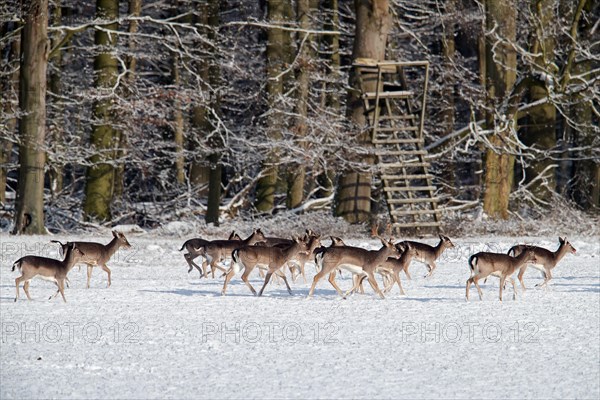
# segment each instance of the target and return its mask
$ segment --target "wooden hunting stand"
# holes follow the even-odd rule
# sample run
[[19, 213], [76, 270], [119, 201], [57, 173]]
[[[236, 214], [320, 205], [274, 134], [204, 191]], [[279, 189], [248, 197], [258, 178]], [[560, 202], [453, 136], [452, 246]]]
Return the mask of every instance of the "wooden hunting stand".
[[410, 229], [420, 233], [422, 229], [440, 231], [440, 211], [437, 205], [439, 199], [435, 193], [436, 189], [432, 182], [433, 177], [428, 171], [427, 152], [424, 147], [423, 131], [427, 88], [429, 75], [429, 65], [428, 61], [406, 62], [380, 61], [369, 59], [357, 59], [354, 65], [360, 85], [364, 107], [375, 152], [381, 186], [384, 193], [393, 229], [396, 233]]

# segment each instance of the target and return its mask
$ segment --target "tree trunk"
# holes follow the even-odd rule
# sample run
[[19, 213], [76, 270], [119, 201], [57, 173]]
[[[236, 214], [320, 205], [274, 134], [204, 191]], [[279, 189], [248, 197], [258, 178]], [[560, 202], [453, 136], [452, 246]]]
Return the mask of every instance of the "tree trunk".
[[[207, 223], [219, 224], [220, 205], [222, 190], [221, 186], [222, 172], [221, 155], [219, 150], [216, 150], [208, 156], [209, 168], [209, 185], [207, 210], [205, 219]], [[214, 33], [218, 28], [220, 24], [220, 15], [219, 17], [220, 4], [220, 0], [209, 0], [208, 5], [208, 25], [214, 29], [209, 31], [208, 36], [210, 40], [214, 40]], [[218, 87], [221, 83], [221, 72], [218, 64], [214, 63], [209, 66], [209, 77], [212, 87]], [[221, 149], [223, 144], [219, 135], [214, 135], [209, 143], [212, 149]], [[213, 109], [215, 113], [221, 114], [220, 99], [215, 92], [212, 104]]]
[[[324, 35], [324, 42], [327, 49], [330, 53], [330, 75], [332, 75], [332, 81], [337, 80], [340, 75], [341, 58], [340, 53], [340, 40], [339, 35]], [[334, 192], [335, 171], [326, 165], [323, 165], [323, 171], [318, 175], [317, 180], [320, 189], [317, 193], [317, 197], [322, 198], [331, 196]], [[325, 0], [325, 7], [331, 11], [331, 20], [325, 24], [325, 30], [339, 31], [340, 27], [338, 3], [338, 0]], [[340, 110], [341, 109], [339, 94], [342, 90], [336, 86], [328, 88], [325, 104], [322, 104], [335, 110], [337, 115], [341, 115]]]
[[20, 109], [24, 113], [19, 124], [20, 143], [19, 148], [19, 180], [16, 207], [14, 234], [41, 234], [46, 233], [43, 209], [45, 152], [44, 147], [46, 115], [46, 77], [49, 47], [47, 34], [48, 18], [48, 0], [32, 0], [23, 5], [23, 13], [25, 17], [25, 25], [22, 32], [21, 47], [19, 102]]
[[[522, 142], [528, 146], [534, 146], [540, 150], [550, 150], [556, 147], [556, 110], [553, 103], [549, 102], [529, 110], [526, 126], [521, 137]], [[554, 54], [555, 38], [547, 36], [549, 29], [556, 20], [553, 7], [555, 2], [551, 0], [536, 1], [537, 11], [535, 41], [532, 45], [532, 53], [541, 55], [535, 58], [535, 71], [540, 72], [548, 71], [555, 60]], [[551, 170], [546, 172], [547, 177], [544, 181], [538, 180], [531, 185], [532, 194], [541, 199], [547, 199], [552, 192], [556, 190], [556, 184], [555, 171]], [[538, 156], [525, 168], [525, 182], [527, 183], [538, 177], [548, 166], [555, 162], [548, 157]], [[544, 83], [537, 83], [529, 88], [530, 101], [534, 102], [548, 97], [548, 91]]]
[[[125, 131], [114, 129], [116, 148], [114, 158], [118, 161], [114, 167], [113, 196], [114, 199], [121, 199], [124, 192], [125, 166], [125, 161], [127, 150], [127, 136]], [[136, 34], [138, 31], [139, 22], [135, 20], [130, 20], [128, 30], [129, 35], [128, 40], [129, 55], [126, 56], [126, 62], [127, 72], [125, 80], [128, 86], [124, 92], [128, 94], [132, 92], [132, 87], [135, 83], [135, 78], [137, 63], [137, 59], [134, 54], [136, 49]], [[135, 17], [140, 17], [142, 0], [128, 0], [128, 14]]]
[[[391, 17], [388, 0], [376, 0], [369, 2], [355, 0], [356, 18], [356, 27], [352, 57], [353, 61], [358, 58], [369, 58], [377, 60], [384, 60], [388, 33], [391, 27]], [[365, 222], [369, 220], [371, 211], [371, 174], [346, 171], [340, 177], [338, 183], [336, 214], [342, 216], [351, 223]], [[350, 79], [350, 86], [355, 90], [350, 90], [348, 96], [347, 114], [357, 129], [364, 127], [366, 123], [362, 101], [360, 97], [360, 89], [353, 70]], [[366, 143], [369, 139], [368, 135], [362, 135], [359, 140]]]
[[[87, 169], [86, 179], [85, 198], [83, 206], [85, 217], [89, 220], [108, 221], [111, 217], [111, 205], [114, 193], [114, 168], [112, 164], [116, 143], [119, 139], [118, 135], [112, 124], [112, 116], [115, 111], [112, 107], [114, 96], [111, 92], [116, 82], [118, 74], [118, 61], [111, 53], [116, 46], [117, 34], [110, 34], [104, 30], [96, 30], [95, 35], [95, 44], [101, 51], [94, 59], [95, 85], [100, 95], [100, 99], [96, 101], [93, 107], [94, 122], [90, 139], [92, 147], [96, 152], [91, 158], [92, 166]], [[119, 0], [97, 0], [96, 7], [97, 17], [102, 20], [116, 20], [118, 16]], [[104, 27], [107, 30], [117, 30], [119, 24], [115, 22]]]
[[[49, 65], [48, 90], [52, 95], [49, 102], [59, 104], [49, 104], [50, 113], [55, 114], [50, 116], [51, 125], [50, 134], [52, 139], [50, 145], [53, 154], [59, 154], [62, 152], [61, 148], [63, 144], [64, 130], [64, 125], [62, 118], [64, 111], [61, 106], [59, 101], [57, 100], [61, 93], [62, 54], [62, 50], [58, 48], [54, 55], [49, 58]], [[51, 157], [48, 157], [48, 171], [51, 195], [54, 199], [62, 190], [63, 186], [63, 164], [52, 162]], [[59, 3], [52, 8], [52, 22], [53, 26], [60, 26], [62, 22], [62, 9]], [[52, 35], [50, 42], [51, 49], [55, 48], [61, 40], [61, 35], [59, 31]]]
[[[298, 71], [296, 77], [297, 86], [296, 95], [296, 114], [298, 115], [294, 130], [297, 142], [302, 142], [307, 133], [307, 124], [309, 93], [311, 78], [310, 76], [313, 70], [314, 53], [312, 49], [313, 36], [309, 34], [300, 33], [298, 40], [299, 51], [298, 64]], [[304, 197], [305, 175], [306, 177], [305, 165], [301, 164], [291, 166], [291, 170], [288, 175], [288, 190], [286, 204], [288, 209], [296, 208], [302, 204]], [[311, 22], [310, 17], [318, 6], [318, 1], [312, 0], [298, 0], [297, 5], [297, 17], [300, 29], [307, 30], [311, 29]], [[299, 145], [304, 147], [304, 143]]]
[[[10, 44], [10, 46], [5, 53], [7, 57], [5, 64], [8, 68], [14, 71], [9, 74], [3, 74], [0, 88], [2, 89], [3, 97], [2, 102], [4, 102], [2, 109], [5, 116], [12, 116], [5, 119], [6, 132], [14, 132], [17, 128], [17, 120], [16, 116], [18, 108], [19, 69], [14, 66], [19, 63], [20, 47], [20, 38], [15, 38]], [[11, 161], [13, 146], [12, 141], [0, 137], [0, 203], [6, 203], [7, 176], [9, 171], [8, 165]], [[16, 24], [12, 23], [5, 23], [2, 27], [2, 36], [17, 28]]]
[[185, 165], [185, 160], [183, 151], [184, 147], [184, 119], [181, 101], [178, 97], [181, 83], [179, 65], [179, 59], [177, 53], [172, 53], [171, 56], [172, 60], [171, 65], [171, 81], [176, 92], [174, 96], [173, 111], [173, 139], [175, 146], [175, 154], [176, 154], [174, 162], [175, 168], [175, 181], [180, 185], [185, 182], [185, 173], [184, 169]]
[[[455, 119], [454, 115], [455, 111], [455, 95], [453, 74], [455, 67], [455, 52], [456, 48], [455, 37], [456, 5], [456, 0], [447, 0], [444, 4], [444, 22], [442, 40], [442, 48], [443, 64], [446, 76], [442, 90], [442, 99], [443, 108], [441, 112], [444, 135], [451, 134], [454, 130]], [[453, 152], [447, 160], [442, 162], [446, 165], [442, 170], [442, 178], [450, 188], [456, 188], [456, 183], [454, 155]]]
[[508, 210], [509, 196], [512, 188], [514, 167], [514, 157], [502, 150], [507, 144], [506, 139], [510, 134], [510, 124], [514, 123], [515, 115], [505, 115], [508, 125], [496, 124], [495, 112], [501, 115], [506, 111], [506, 105], [502, 105], [504, 101], [511, 93], [516, 77], [516, 53], [512, 45], [516, 39], [516, 14], [514, 0], [486, 0], [485, 5], [487, 33], [493, 31], [502, 39], [502, 43], [497, 43], [497, 39], [492, 36], [486, 36], [486, 82], [488, 111], [486, 117], [487, 129], [494, 129], [494, 133], [490, 140], [495, 149], [487, 149], [485, 169], [484, 210], [491, 218], [508, 218]]
[[[277, 108], [278, 99], [283, 93], [283, 77], [279, 76], [283, 70], [286, 57], [285, 41], [286, 37], [282, 29], [271, 27], [268, 31], [267, 58], [267, 72], [268, 76], [267, 89], [268, 102], [271, 112], [267, 122], [267, 136], [275, 143], [281, 139], [281, 131], [283, 127], [283, 116]], [[262, 170], [263, 177], [257, 183], [255, 207], [259, 212], [270, 212], [274, 207], [278, 176], [278, 152], [273, 150], [263, 163]], [[283, 25], [285, 17], [287, 2], [279, 0], [268, 0], [268, 21], [274, 25]]]

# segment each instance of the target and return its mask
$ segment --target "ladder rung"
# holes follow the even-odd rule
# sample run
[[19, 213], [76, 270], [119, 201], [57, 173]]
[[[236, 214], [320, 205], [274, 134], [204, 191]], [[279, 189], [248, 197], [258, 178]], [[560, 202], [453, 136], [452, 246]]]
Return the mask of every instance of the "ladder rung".
[[418, 174], [396, 175], [387, 175], [383, 174], [385, 175], [381, 175], [380, 179], [385, 180], [397, 180], [424, 179], [430, 179], [434, 178], [434, 176], [430, 174]]
[[375, 144], [409, 144], [418, 143], [422, 143], [425, 141], [421, 138], [412, 138], [410, 139], [388, 139], [382, 140], [374, 139], [373, 142]]
[[422, 198], [404, 199], [387, 199], [386, 201], [390, 204], [401, 204], [422, 203], [433, 202], [437, 203], [440, 199], [437, 197], [430, 197], [426, 198]]
[[421, 215], [434, 214], [438, 214], [442, 213], [438, 210], [394, 210], [389, 213], [392, 215], [398, 216], [411, 215]]
[[407, 223], [403, 223], [393, 222], [391, 227], [400, 228], [405, 228], [426, 227], [439, 227], [441, 224], [438, 222], [425, 222]]
[[371, 127], [372, 132], [373, 131], [383, 132], [410, 131], [416, 131], [420, 128], [417, 126], [398, 126], [396, 127]]
[[426, 191], [433, 190], [437, 189], [433, 186], [411, 186], [407, 187], [386, 187], [382, 189], [387, 192], [410, 191]]
[[376, 155], [379, 156], [391, 156], [412, 155], [426, 155], [428, 151], [424, 150], [389, 150], [381, 149], [381, 151], [376, 151]]
[[380, 99], [406, 98], [414, 96], [414, 92], [410, 91], [383, 91], [378, 93], [376, 92], [367, 92], [363, 93], [363, 98], [368, 99], [376, 99], [378, 95]]
[[[379, 116], [379, 121], [388, 121], [409, 120], [414, 120], [418, 117], [412, 114], [407, 114], [403, 115], [389, 116], [390, 115]], [[370, 109], [369, 113], [373, 111], [374, 107]]]
[[431, 163], [425, 162], [416, 162], [414, 163], [380, 163], [378, 164], [380, 168], [380, 169], [393, 168], [406, 168], [425, 167], [429, 167]]

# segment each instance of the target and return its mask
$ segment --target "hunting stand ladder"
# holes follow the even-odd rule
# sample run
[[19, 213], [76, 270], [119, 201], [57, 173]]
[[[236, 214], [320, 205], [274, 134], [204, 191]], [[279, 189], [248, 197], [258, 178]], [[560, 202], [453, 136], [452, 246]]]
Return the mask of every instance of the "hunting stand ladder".
[[[357, 59], [354, 64], [362, 93], [362, 98], [370, 132], [371, 140], [374, 145], [381, 187], [384, 192], [393, 230], [398, 234], [402, 230], [413, 230], [420, 233], [421, 229], [440, 231], [440, 210], [437, 204], [439, 200], [435, 193], [436, 189], [432, 181], [433, 177], [428, 171], [429, 164], [426, 159], [427, 153], [424, 146], [423, 131], [427, 88], [429, 73], [429, 65], [428, 61], [406, 62], [380, 61], [369, 59]], [[409, 88], [407, 74], [410, 78], [411, 86]]]

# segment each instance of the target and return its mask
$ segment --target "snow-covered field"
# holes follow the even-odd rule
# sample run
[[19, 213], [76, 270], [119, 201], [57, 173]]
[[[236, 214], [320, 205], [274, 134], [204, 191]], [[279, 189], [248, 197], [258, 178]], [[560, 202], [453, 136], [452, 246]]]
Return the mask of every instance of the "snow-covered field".
[[[366, 293], [341, 300], [326, 279], [318, 284], [315, 298], [305, 299], [315, 268], [307, 265], [309, 283], [292, 283], [293, 296], [289, 296], [283, 285], [270, 284], [262, 298], [255, 298], [236, 275], [225, 297], [221, 296], [222, 279], [199, 279], [196, 270], [189, 274], [180, 247], [184, 240], [135, 233], [127, 236], [134, 247], [119, 252], [111, 262], [112, 286], [106, 289], [106, 273], [95, 268], [90, 289], [85, 288], [85, 267], [70, 272], [71, 288], [66, 290], [67, 304], [60, 297], [48, 302], [56, 287], [51, 283], [35, 279], [29, 288], [34, 301], [21, 300], [14, 304], [16, 271], [11, 273], [12, 262], [27, 253], [57, 257], [57, 246], [49, 244], [50, 237], [15, 237], [1, 234], [0, 301], [1, 333], [0, 398], [454, 398], [600, 398], [600, 241], [598, 237], [569, 237], [578, 254], [566, 256], [555, 270], [553, 283], [548, 290], [533, 287], [541, 281], [540, 273], [530, 268], [524, 281], [530, 290], [513, 302], [509, 284], [502, 304], [498, 299], [498, 280], [493, 278], [482, 286], [485, 301], [479, 301], [476, 290], [472, 290], [470, 303], [465, 301], [465, 282], [469, 275], [466, 257], [479, 250], [505, 251], [513, 244], [523, 241], [556, 249], [557, 237], [529, 238], [488, 237], [453, 239], [456, 246], [443, 256], [433, 277], [424, 280], [425, 266], [415, 263], [411, 266], [412, 281], [402, 280], [408, 296], [400, 296], [397, 287], [382, 301], [365, 284]], [[110, 235], [102, 237], [52, 237], [59, 239], [109, 241]], [[376, 248], [376, 240], [350, 240], [355, 245]], [[349, 274], [337, 279], [343, 290], [351, 286]], [[261, 281], [257, 273], [251, 279], [255, 288], [260, 288]]]

